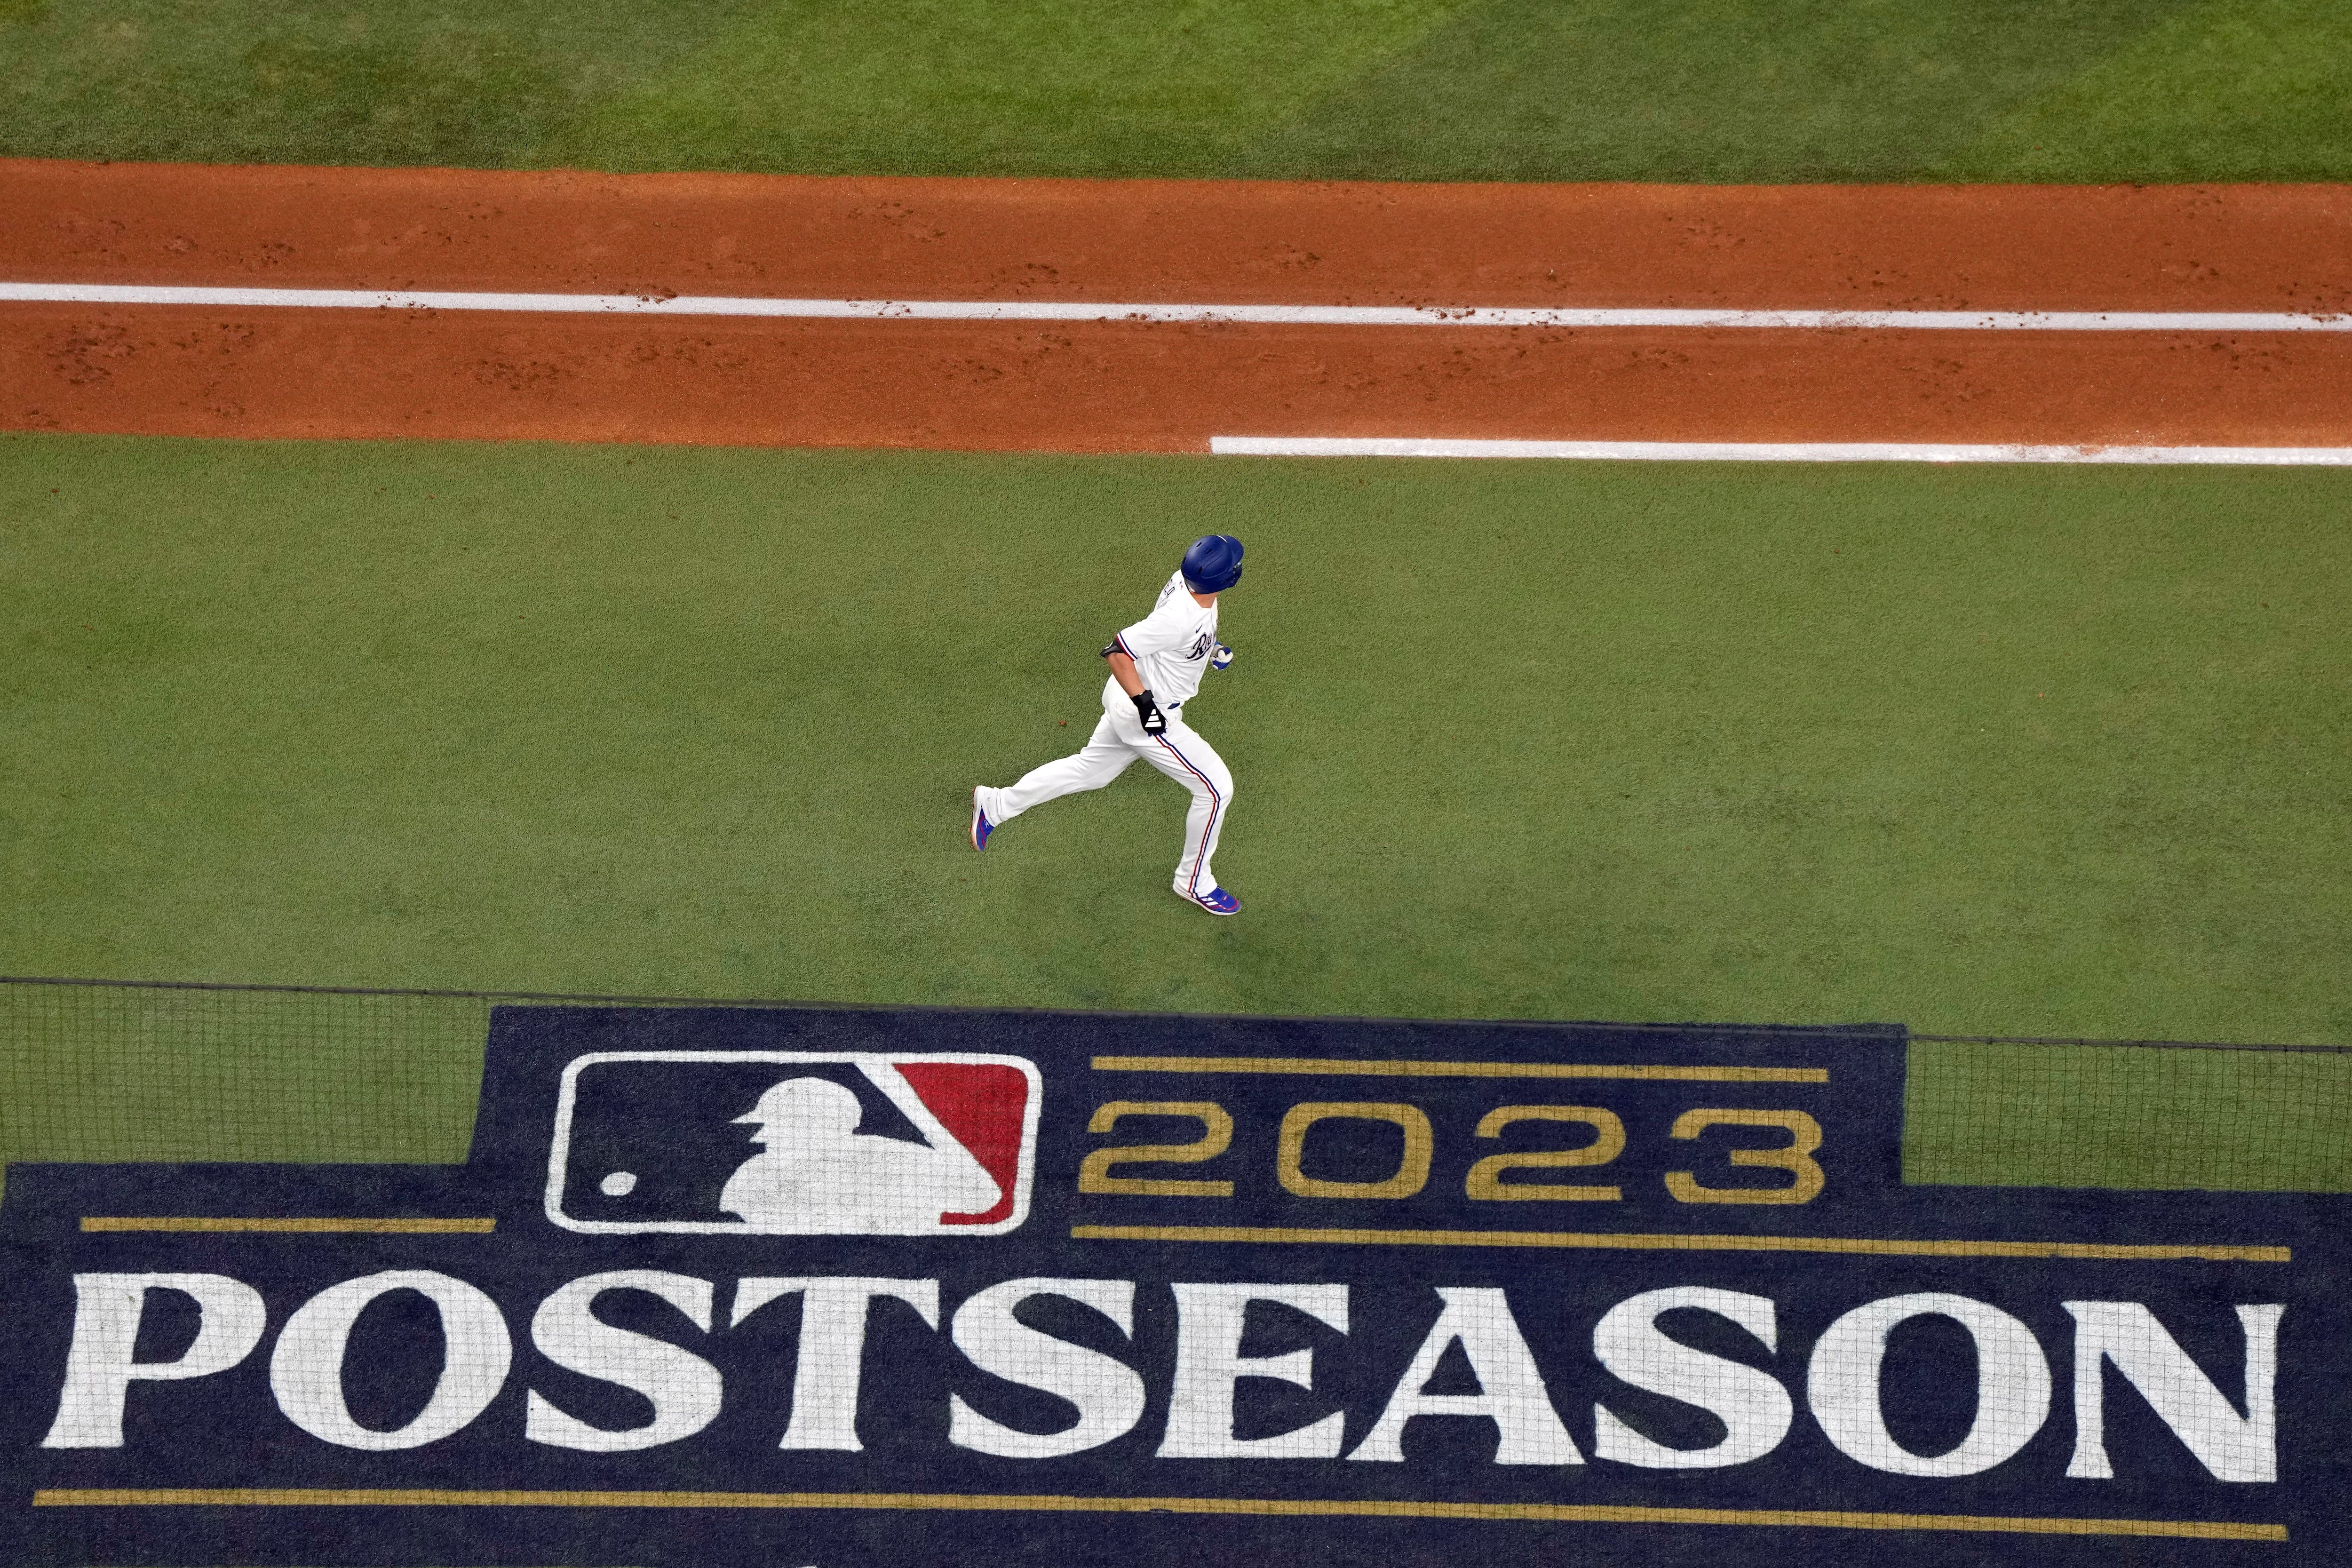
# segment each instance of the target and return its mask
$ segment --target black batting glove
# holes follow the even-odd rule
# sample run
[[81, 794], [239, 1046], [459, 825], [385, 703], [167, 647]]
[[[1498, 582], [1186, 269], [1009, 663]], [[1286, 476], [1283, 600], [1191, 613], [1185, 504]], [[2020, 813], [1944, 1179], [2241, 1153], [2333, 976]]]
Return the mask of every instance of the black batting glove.
[[1167, 727], [1166, 719], [1158, 707], [1151, 691], [1147, 689], [1133, 696], [1132, 700], [1137, 709], [1142, 730], [1148, 735], [1157, 736], [1164, 733]]

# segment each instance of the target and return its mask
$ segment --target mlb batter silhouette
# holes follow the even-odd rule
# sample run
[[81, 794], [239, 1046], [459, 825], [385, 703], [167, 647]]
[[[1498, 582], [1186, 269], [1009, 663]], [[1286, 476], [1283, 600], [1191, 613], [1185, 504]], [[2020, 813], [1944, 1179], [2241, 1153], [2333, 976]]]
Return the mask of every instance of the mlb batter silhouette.
[[856, 1132], [864, 1110], [852, 1089], [824, 1078], [798, 1077], [772, 1085], [739, 1123], [757, 1124], [760, 1150], [738, 1168], [724, 1185], [719, 1205], [760, 1231], [803, 1234], [905, 1234], [930, 1230], [945, 1214], [978, 1214], [992, 1208], [1003, 1195], [999, 1184], [971, 1153], [941, 1129], [927, 1130], [930, 1144]]

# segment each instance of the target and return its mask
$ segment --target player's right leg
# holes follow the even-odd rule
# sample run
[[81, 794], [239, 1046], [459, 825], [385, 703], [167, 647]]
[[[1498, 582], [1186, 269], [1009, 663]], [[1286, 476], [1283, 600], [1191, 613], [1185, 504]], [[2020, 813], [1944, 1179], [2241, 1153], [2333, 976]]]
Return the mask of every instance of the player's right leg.
[[1013, 784], [1002, 788], [982, 787], [975, 791], [975, 806], [992, 828], [1043, 803], [1065, 795], [1099, 789], [1112, 783], [1135, 759], [1135, 752], [1118, 738], [1110, 715], [1106, 713], [1086, 745], [1077, 752], [1034, 768]]

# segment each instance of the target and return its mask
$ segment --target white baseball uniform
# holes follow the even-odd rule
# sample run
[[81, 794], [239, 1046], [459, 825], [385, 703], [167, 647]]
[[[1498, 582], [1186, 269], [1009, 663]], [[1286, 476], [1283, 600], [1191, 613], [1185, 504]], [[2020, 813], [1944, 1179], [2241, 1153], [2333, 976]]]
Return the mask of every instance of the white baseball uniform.
[[1108, 785], [1139, 757], [1192, 792], [1183, 853], [1175, 869], [1174, 887], [1177, 893], [1197, 900], [1218, 888], [1210, 863], [1234, 795], [1230, 773], [1213, 748], [1184, 721], [1181, 710], [1196, 695], [1216, 644], [1217, 605], [1201, 605], [1186, 587], [1181, 572], [1170, 577], [1152, 613], [1119, 633], [1116, 645], [1129, 654], [1168, 723], [1163, 735], [1146, 735], [1132, 700], [1114, 679], [1106, 679], [1102, 718], [1084, 749], [1070, 756], [1042, 765], [1009, 787], [979, 789], [978, 801], [992, 825], [1000, 825], [1048, 800]]

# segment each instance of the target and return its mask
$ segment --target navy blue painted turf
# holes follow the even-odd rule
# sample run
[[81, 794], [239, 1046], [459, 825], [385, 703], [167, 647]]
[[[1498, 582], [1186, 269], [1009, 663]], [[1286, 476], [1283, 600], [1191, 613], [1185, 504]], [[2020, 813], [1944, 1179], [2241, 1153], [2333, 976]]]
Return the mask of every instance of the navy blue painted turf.
[[[28, 1564], [866, 1564], [1457, 1563], [1468, 1558], [1622, 1564], [1980, 1563], [2318, 1564], [2340, 1560], [2352, 1333], [2343, 1305], [2345, 1198], [1903, 1187], [1898, 1179], [1904, 1036], [1900, 1028], [1725, 1029], [899, 1011], [499, 1008], [468, 1166], [19, 1166], [9, 1172], [0, 1254], [0, 1563]], [[550, 1141], [566, 1064], [612, 1051], [994, 1053], [1033, 1060], [1044, 1083], [1028, 1218], [1008, 1233], [895, 1237], [728, 1234], [578, 1234], [549, 1223]], [[267, 1298], [272, 1337], [291, 1310], [333, 1283], [393, 1268], [446, 1271], [491, 1295], [517, 1347], [504, 1391], [463, 1431], [405, 1452], [363, 1453], [311, 1438], [278, 1411], [267, 1375], [270, 1340], [237, 1366], [200, 1380], [132, 1384], [123, 1447], [46, 1449], [75, 1318], [75, 1273], [197, 1270], [234, 1275]], [[1584, 1465], [1498, 1466], [1492, 1420], [1424, 1415], [1407, 1428], [1403, 1461], [1159, 1458], [1177, 1328], [1174, 1282], [1343, 1283], [1350, 1294], [1347, 1333], [1272, 1304], [1251, 1310], [1246, 1354], [1311, 1350], [1314, 1387], [1245, 1379], [1237, 1431], [1277, 1433], [1342, 1409], [1352, 1451], [1439, 1314], [1437, 1286], [1501, 1288]], [[2287, 1544], [1722, 1526], [1037, 1512], [460, 1508], [28, 1507], [35, 1489], [169, 1487], [747, 1491], [1478, 1501], [2287, 1523]], [[1970, 1478], [1906, 1478], [1870, 1469], [1835, 1448], [1806, 1410], [1805, 1357], [1829, 1321], [1868, 1300], [1933, 1290], [1995, 1305], [2033, 1330], [2056, 1383], [2049, 1420], [2012, 1459]], [[2114, 1373], [2106, 1375], [2108, 1480], [2070, 1479], [2072, 1300], [2145, 1302], [2231, 1399], [2242, 1405], [2239, 1304], [2284, 1303], [2278, 1482], [2217, 1482]], [[574, 1160], [553, 1184], [568, 1215], [725, 1221], [713, 1192], [754, 1149], [738, 1120], [772, 1066], [628, 1062], [579, 1093]], [[1752, 1292], [1778, 1304], [1776, 1354], [1720, 1320], [1667, 1321], [1685, 1342], [1771, 1372], [1793, 1394], [1796, 1425], [1770, 1455], [1727, 1469], [1648, 1469], [1593, 1458], [1596, 1402], [1661, 1444], [1704, 1447], [1724, 1429], [1706, 1413], [1619, 1383], [1594, 1360], [1594, 1321], [1632, 1294], [1687, 1284]], [[724, 1374], [724, 1407], [698, 1435], [636, 1453], [577, 1453], [524, 1440], [526, 1390], [608, 1428], [644, 1422], [643, 1397], [550, 1364], [530, 1344], [534, 1308], [559, 1283], [626, 1267], [715, 1281], [719, 1313], [709, 1334], [652, 1298], [607, 1298], [603, 1318], [686, 1346]], [[1133, 1336], [1066, 1300], [1034, 1309], [1034, 1324], [1138, 1368], [1149, 1402], [1134, 1430], [1094, 1450], [1049, 1460], [991, 1458], [947, 1441], [951, 1395], [1005, 1425], [1046, 1433], [1070, 1421], [1067, 1404], [975, 1371], [944, 1331], [958, 1305], [981, 1288], [1027, 1276], [1135, 1282]], [[1072, 1239], [1073, 1226], [1386, 1228], [2292, 1246], [2292, 1264], [1817, 1255], [1813, 1253]], [[772, 1276], [939, 1280], [941, 1329], [890, 1300], [870, 1308], [856, 1451], [780, 1451], [793, 1390], [798, 1309], [783, 1301], [727, 1328], [734, 1281]], [[1827, 1069], [1827, 1083], [1136, 1071], [1092, 1066], [1107, 1055]], [[1465, 1194], [1471, 1163], [1502, 1148], [1580, 1146], [1591, 1124], [1481, 1140], [1481, 1119], [1505, 1105], [1598, 1107], [1622, 1121], [1626, 1152], [1605, 1166], [1517, 1172], [1509, 1180], [1617, 1184], [1619, 1201], [1476, 1202]], [[1923, 1453], [1949, 1447], [1969, 1425], [1978, 1374], [1968, 1339], [1916, 1322], [1891, 1342], [1884, 1399], [1895, 1434]], [[1080, 1162], [1106, 1144], [1190, 1142], [1200, 1121], [1144, 1116], [1093, 1134], [1099, 1106], [1216, 1102], [1234, 1119], [1232, 1148], [1209, 1163], [1117, 1167], [1115, 1175], [1232, 1180], [1231, 1197], [1080, 1194]], [[353, 1413], [394, 1426], [421, 1404], [441, 1362], [438, 1329], [410, 1296], [370, 1309], [342, 1373]], [[1706, 1186], [1774, 1188], [1790, 1173], [1727, 1158], [1787, 1142], [1780, 1128], [1728, 1123], [1677, 1140], [1675, 1121], [1692, 1109], [1800, 1110], [1822, 1127], [1822, 1194], [1804, 1205], [1677, 1202], [1664, 1176], [1686, 1170]], [[494, 1234], [442, 1236], [84, 1234], [82, 1215], [494, 1215]], [[1428, 1119], [1434, 1153], [1424, 1188], [1398, 1199], [1300, 1195], [1276, 1179], [1279, 1127], [1296, 1106], [1355, 1106], [1316, 1124], [1298, 1166], [1321, 1180], [1374, 1182], [1399, 1164], [1403, 1132], [1362, 1108], [1408, 1106]], [[920, 1137], [851, 1067], [793, 1068], [858, 1095], [865, 1137]], [[137, 1353], [160, 1362], [184, 1350], [194, 1319], [158, 1291]], [[600, 1170], [643, 1167], [629, 1194], [604, 1194]], [[1437, 1372], [1437, 1392], [1471, 1392], [1457, 1356]]]

